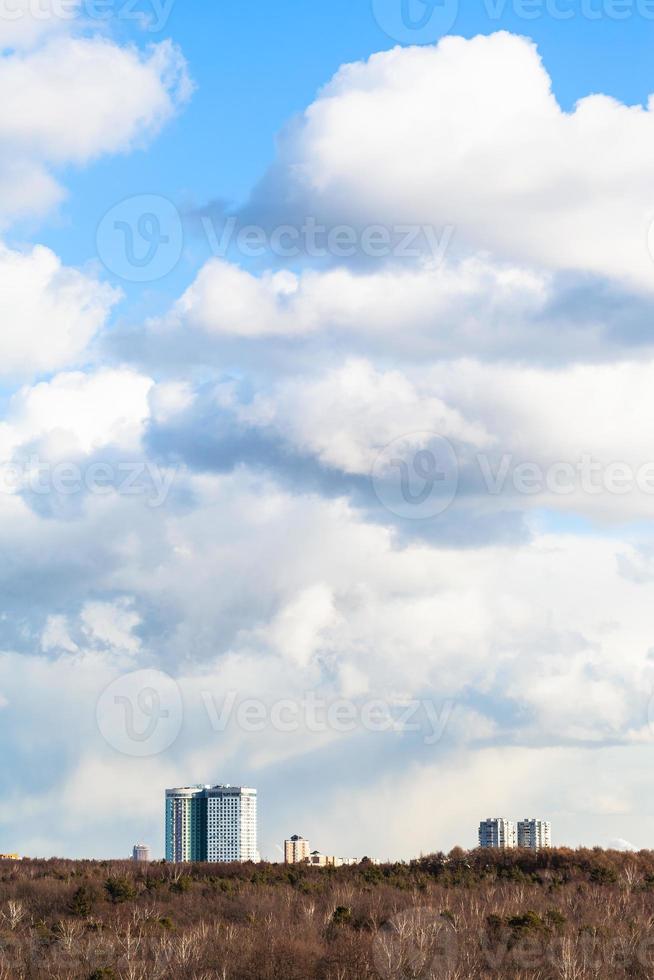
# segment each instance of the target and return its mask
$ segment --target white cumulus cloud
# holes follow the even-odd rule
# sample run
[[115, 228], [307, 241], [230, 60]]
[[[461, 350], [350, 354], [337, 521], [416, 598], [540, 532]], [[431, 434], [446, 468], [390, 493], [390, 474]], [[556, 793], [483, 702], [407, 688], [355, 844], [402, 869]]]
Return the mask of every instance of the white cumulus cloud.
[[5, 375], [29, 375], [61, 368], [81, 355], [92, 338], [104, 325], [119, 295], [117, 291], [80, 271], [64, 266], [56, 255], [48, 248], [37, 246], [22, 252], [10, 249], [0, 243], [0, 320], [2, 327], [0, 334], [0, 372]]
[[117, 446], [129, 450], [137, 448], [150, 413], [148, 396], [153, 384], [152, 380], [129, 369], [104, 368], [92, 373], [72, 372], [58, 374], [51, 381], [23, 387], [13, 396], [4, 422], [0, 423], [0, 453], [9, 456], [18, 446], [38, 442], [54, 457], [66, 454], [86, 454], [106, 446]]
[[105, 153], [122, 152], [144, 144], [171, 116], [190, 94], [191, 87], [184, 60], [178, 48], [168, 41], [149, 47], [144, 53], [133, 47], [122, 47], [105, 38], [79, 38], [63, 35], [31, 50], [12, 52], [0, 58], [0, 87], [4, 96], [0, 108], [0, 220], [51, 207], [63, 194], [51, 169], [67, 163], [83, 164]]
[[252, 203], [270, 211], [270, 195], [331, 221], [392, 226], [412, 222], [455, 227], [457, 247], [540, 264], [547, 268], [583, 270], [624, 279], [650, 291], [654, 286], [654, 267], [647, 248], [648, 226], [654, 215], [654, 106], [628, 106], [600, 93], [586, 96], [569, 112], [561, 108], [552, 92], [550, 79], [532, 41], [503, 32], [474, 38], [446, 37], [436, 46], [397, 48], [341, 68], [282, 143], [279, 160]]

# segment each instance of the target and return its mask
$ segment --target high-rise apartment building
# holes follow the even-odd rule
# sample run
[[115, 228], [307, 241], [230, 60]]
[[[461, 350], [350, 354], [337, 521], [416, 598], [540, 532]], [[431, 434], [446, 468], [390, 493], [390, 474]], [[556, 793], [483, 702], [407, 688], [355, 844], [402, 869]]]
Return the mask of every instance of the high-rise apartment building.
[[551, 823], [548, 821], [530, 818], [526, 818], [518, 822], [517, 827], [517, 842], [519, 847], [534, 849], [536, 850], [551, 847]]
[[237, 862], [258, 861], [257, 842], [257, 793], [255, 789], [241, 787], [217, 786], [206, 790], [207, 804], [207, 860], [211, 862]]
[[203, 862], [257, 861], [257, 794], [255, 789], [227, 786], [200, 786], [166, 789], [166, 860], [174, 863]]
[[200, 862], [207, 860], [207, 809], [205, 793], [208, 787], [200, 786], [166, 789], [166, 860], [173, 863]]
[[488, 818], [480, 823], [479, 828], [479, 846], [482, 848], [515, 848], [517, 843], [516, 827], [514, 823], [506, 818], [497, 817], [495, 818]]
[[284, 841], [284, 859], [285, 863], [290, 864], [302, 863], [308, 859], [310, 854], [310, 846], [308, 841], [299, 835], [295, 835]]

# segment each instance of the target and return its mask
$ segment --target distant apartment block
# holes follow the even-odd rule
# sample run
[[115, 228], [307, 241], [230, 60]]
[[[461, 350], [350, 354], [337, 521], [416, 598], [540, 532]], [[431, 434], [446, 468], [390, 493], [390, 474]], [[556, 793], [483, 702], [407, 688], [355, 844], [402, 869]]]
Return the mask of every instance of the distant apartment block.
[[250, 788], [225, 785], [209, 786], [199, 785], [166, 790], [166, 860], [173, 863], [202, 862], [235, 862], [258, 861], [257, 840], [257, 790]]
[[151, 855], [150, 846], [143, 844], [136, 844], [133, 849], [133, 853], [132, 860], [135, 862], [146, 863], [151, 861]]
[[314, 866], [322, 867], [333, 866], [338, 867], [343, 864], [343, 860], [334, 856], [325, 855], [315, 849], [309, 856], [308, 863]]
[[12, 853], [6, 853], [0, 854], [0, 860], [13, 860], [11, 861], [21, 860], [20, 854]]
[[518, 822], [517, 827], [517, 839], [518, 847], [538, 850], [551, 847], [551, 822], [532, 818], [526, 818]]
[[298, 835], [295, 835], [284, 841], [284, 861], [288, 864], [295, 864], [304, 862], [310, 857], [310, 846], [308, 840]]
[[517, 844], [516, 824], [506, 818], [498, 817], [493, 818], [488, 818], [480, 823], [479, 828], [479, 846], [482, 848], [499, 848], [504, 849], [515, 848]]

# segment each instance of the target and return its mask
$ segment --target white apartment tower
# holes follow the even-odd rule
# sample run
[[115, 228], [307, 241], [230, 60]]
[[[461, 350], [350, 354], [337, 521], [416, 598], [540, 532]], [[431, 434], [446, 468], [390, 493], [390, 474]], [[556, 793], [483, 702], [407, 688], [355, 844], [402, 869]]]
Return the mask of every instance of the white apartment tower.
[[256, 862], [259, 858], [257, 850], [257, 790], [250, 788], [226, 786], [216, 786], [207, 790], [207, 861], [212, 862]]
[[480, 823], [479, 828], [479, 846], [482, 848], [515, 848], [517, 843], [516, 827], [514, 823], [506, 818], [497, 817], [495, 818], [488, 818]]
[[294, 835], [284, 841], [284, 859], [285, 863], [290, 864], [302, 863], [308, 859], [310, 854], [310, 848], [309, 841], [298, 835]]
[[530, 818], [526, 818], [518, 822], [517, 827], [517, 838], [518, 846], [524, 848], [528, 848], [537, 850], [551, 847], [551, 822]]

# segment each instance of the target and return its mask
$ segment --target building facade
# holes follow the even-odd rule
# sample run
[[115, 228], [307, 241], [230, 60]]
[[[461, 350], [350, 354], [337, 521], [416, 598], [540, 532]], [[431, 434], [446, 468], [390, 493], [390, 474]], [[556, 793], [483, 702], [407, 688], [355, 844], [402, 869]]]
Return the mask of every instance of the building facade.
[[205, 793], [208, 787], [201, 786], [166, 789], [166, 860], [173, 863], [200, 862], [207, 860], [207, 810]]
[[284, 859], [285, 863], [290, 864], [302, 863], [308, 860], [310, 853], [310, 846], [308, 841], [299, 835], [295, 835], [284, 841]]
[[143, 844], [136, 844], [133, 849], [133, 853], [132, 858], [134, 862], [145, 863], [151, 861], [151, 855], [150, 846]]
[[537, 850], [551, 847], [551, 822], [532, 818], [526, 818], [518, 822], [517, 827], [517, 841], [519, 847], [533, 849]]
[[341, 866], [343, 862], [341, 858], [334, 856], [325, 855], [315, 849], [308, 857], [308, 863], [314, 866], [321, 867], [325, 867], [332, 866], [337, 867]]
[[255, 789], [241, 787], [205, 785], [166, 790], [166, 860], [173, 863], [206, 862], [257, 861], [257, 793]]
[[258, 862], [257, 841], [257, 793], [255, 789], [242, 787], [218, 786], [206, 790], [207, 806], [207, 861], [212, 862]]
[[482, 848], [515, 848], [517, 845], [517, 838], [516, 827], [514, 823], [506, 818], [498, 817], [494, 818], [488, 818], [480, 823], [479, 828], [479, 846]]

